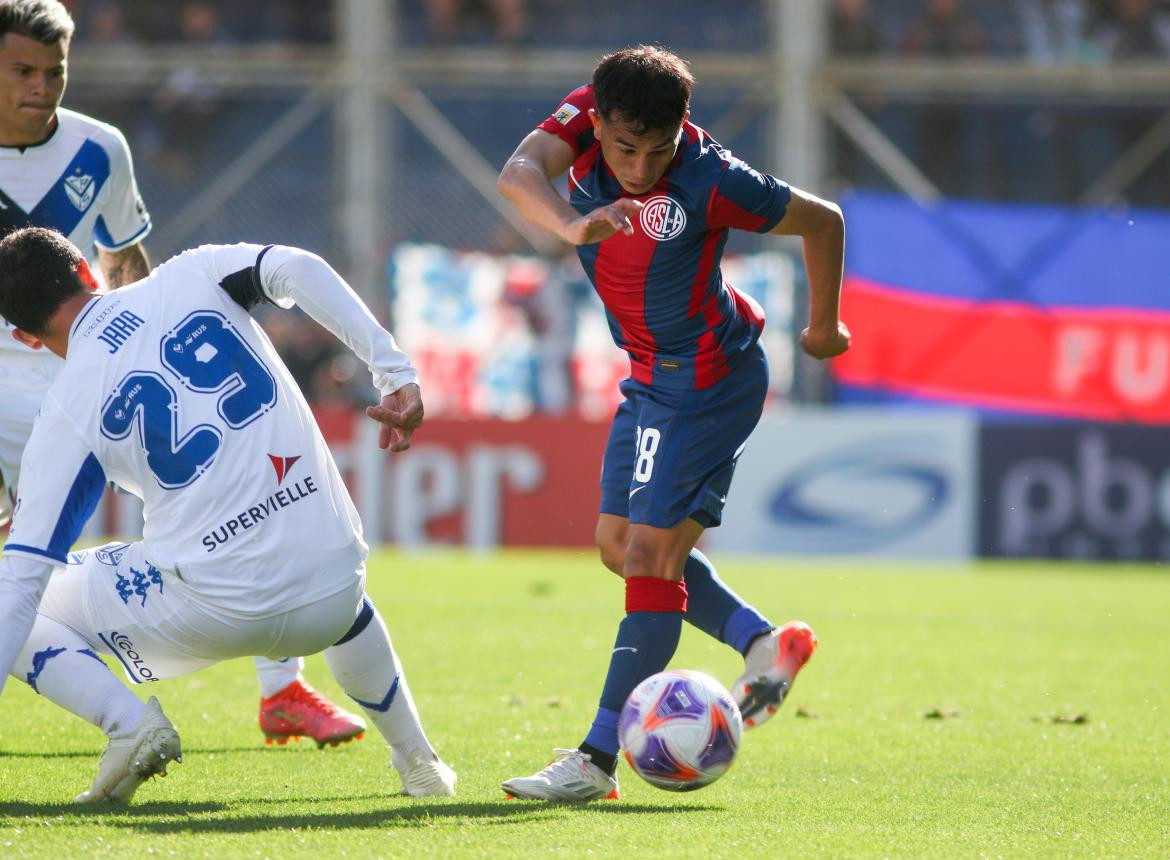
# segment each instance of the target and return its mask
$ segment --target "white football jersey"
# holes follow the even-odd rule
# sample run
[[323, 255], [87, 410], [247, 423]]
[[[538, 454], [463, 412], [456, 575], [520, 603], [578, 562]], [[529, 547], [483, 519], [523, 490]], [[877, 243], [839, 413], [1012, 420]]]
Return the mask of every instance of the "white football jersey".
[[[109, 250], [120, 250], [144, 239], [152, 224], [136, 185], [129, 148], [119, 129], [73, 111], [59, 108], [57, 129], [44, 143], [23, 147], [0, 147], [0, 233], [27, 226], [49, 227], [62, 233], [90, 257], [96, 246]], [[41, 361], [56, 368], [60, 361], [45, 350], [37, 354], [11, 337], [11, 327], [0, 317], [0, 363], [6, 362], [11, 354]], [[23, 368], [7, 382], [0, 378], [0, 387], [18, 384], [29, 372]], [[37, 374], [37, 384], [45, 388], [44, 374]]]
[[64, 561], [109, 480], [143, 499], [145, 557], [228, 610], [253, 616], [288, 611], [340, 590], [359, 570], [367, 552], [357, 513], [307, 403], [264, 332], [227, 290], [247, 289], [254, 300], [267, 299], [289, 308], [294, 302], [341, 338], [370, 367], [378, 390], [386, 394], [418, 379], [409, 362], [349, 287], [317, 256], [284, 246], [204, 246], [168, 260], [142, 281], [91, 300], [73, 324], [64, 369], [47, 393], [22, 460], [23, 479], [5, 552]]

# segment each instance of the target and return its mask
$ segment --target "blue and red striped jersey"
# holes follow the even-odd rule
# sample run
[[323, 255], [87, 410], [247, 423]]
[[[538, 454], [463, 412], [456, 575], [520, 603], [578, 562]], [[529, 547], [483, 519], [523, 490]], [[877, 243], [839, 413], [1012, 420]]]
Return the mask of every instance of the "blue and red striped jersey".
[[605, 307], [614, 341], [630, 355], [632, 378], [644, 383], [679, 388], [705, 389], [723, 378], [758, 339], [765, 320], [760, 305], [725, 282], [719, 266], [730, 228], [766, 233], [782, 219], [791, 195], [789, 186], [774, 177], [760, 173], [727, 152], [702, 129], [689, 122], [684, 123], [678, 149], [672, 163], [653, 189], [639, 196], [626, 192], [604, 161], [588, 113], [595, 105], [591, 84], [572, 91], [555, 113], [537, 127], [561, 138], [573, 149], [575, 159], [569, 173], [570, 204], [583, 215], [625, 196], [645, 202], [631, 236], [619, 233], [601, 242], [576, 248], [583, 266]]

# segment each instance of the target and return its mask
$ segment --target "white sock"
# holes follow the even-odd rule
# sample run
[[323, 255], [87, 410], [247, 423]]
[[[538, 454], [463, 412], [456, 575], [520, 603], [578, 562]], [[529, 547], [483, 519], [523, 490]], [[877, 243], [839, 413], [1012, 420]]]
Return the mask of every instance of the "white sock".
[[347, 694], [356, 701], [390, 746], [394, 765], [400, 772], [412, 751], [421, 750], [433, 759], [438, 757], [423, 731], [416, 707], [382, 617], [368, 600], [365, 605], [372, 613], [366, 626], [353, 638], [325, 650], [324, 655], [330, 670]]
[[304, 664], [303, 657], [291, 657], [280, 661], [258, 656], [254, 658], [260, 685], [260, 693], [262, 698], [269, 698], [295, 681], [300, 679]]
[[123, 737], [132, 734], [143, 718], [144, 703], [116, 678], [85, 640], [73, 630], [48, 617], [38, 614], [32, 630], [11, 669], [12, 676], [28, 684], [47, 699], [98, 727], [109, 737]]

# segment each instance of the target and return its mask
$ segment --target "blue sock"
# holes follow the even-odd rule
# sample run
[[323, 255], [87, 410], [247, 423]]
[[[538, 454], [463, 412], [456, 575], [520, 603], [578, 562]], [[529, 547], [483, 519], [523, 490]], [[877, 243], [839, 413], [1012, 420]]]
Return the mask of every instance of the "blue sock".
[[743, 654], [755, 637], [772, 629], [772, 625], [756, 610], [747, 604], [720, 579], [710, 561], [697, 549], [692, 549], [684, 567], [684, 580], [688, 594], [687, 609], [684, 617], [686, 621]]
[[677, 648], [681, 632], [682, 614], [678, 612], [645, 612], [630, 612], [620, 624], [596, 717], [583, 745], [613, 756], [618, 755], [619, 747], [617, 725], [620, 711], [630, 693], [642, 680], [665, 669]]

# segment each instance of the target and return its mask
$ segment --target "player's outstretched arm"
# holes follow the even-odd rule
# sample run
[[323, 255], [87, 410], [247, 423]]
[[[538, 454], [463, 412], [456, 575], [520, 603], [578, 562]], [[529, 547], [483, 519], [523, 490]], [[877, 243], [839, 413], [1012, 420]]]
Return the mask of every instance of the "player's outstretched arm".
[[100, 249], [98, 253], [100, 265], [105, 282], [111, 290], [144, 279], [150, 273], [150, 264], [141, 243], [137, 243], [116, 251]]
[[420, 390], [418, 384], [408, 384], [394, 392], [383, 396], [379, 405], [366, 407], [367, 416], [382, 424], [379, 437], [379, 447], [394, 452], [404, 451], [409, 448], [413, 431], [422, 424], [424, 411]]
[[629, 235], [633, 233], [631, 219], [644, 205], [638, 201], [622, 199], [582, 216], [564, 199], [552, 184], [552, 180], [562, 175], [572, 165], [573, 155], [571, 147], [555, 135], [538, 128], [525, 137], [503, 168], [496, 187], [528, 221], [551, 232], [573, 245], [593, 244], [609, 238], [619, 232]]
[[801, 346], [807, 354], [819, 359], [829, 358], [843, 353], [849, 348], [851, 335], [840, 316], [840, 296], [843, 271], [844, 220], [839, 206], [792, 187], [792, 195], [784, 216], [770, 232], [780, 235], [797, 235], [803, 239], [803, 254], [810, 290], [810, 322], [800, 335]]
[[[413, 432], [421, 425], [424, 411], [416, 371], [409, 359], [397, 346], [392, 335], [379, 324], [363, 301], [328, 263], [313, 253], [285, 246], [270, 246], [259, 253], [260, 282], [267, 297], [281, 307], [290, 308], [294, 303], [346, 345], [370, 369], [374, 384], [382, 396], [379, 405], [367, 407], [367, 415], [382, 424], [379, 443], [381, 448], [397, 452], [409, 448]], [[246, 308], [255, 304], [256, 296], [232, 296]]]

